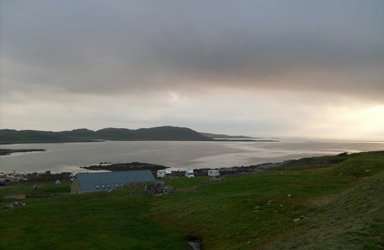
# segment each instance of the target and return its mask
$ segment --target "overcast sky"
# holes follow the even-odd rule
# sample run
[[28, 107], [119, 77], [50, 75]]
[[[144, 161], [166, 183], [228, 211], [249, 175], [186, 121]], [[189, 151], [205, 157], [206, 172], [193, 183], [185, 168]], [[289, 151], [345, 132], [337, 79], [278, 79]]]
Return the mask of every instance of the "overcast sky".
[[166, 125], [186, 126], [201, 131], [264, 136], [304, 136], [311, 137], [384, 139], [384, 0], [196, 0], [192, 1], [170, 0], [67, 0], [63, 1], [39, 0], [1, 0], [0, 37], [0, 128], [59, 130], [84, 127], [94, 129], [105, 127], [122, 127], [133, 128]]

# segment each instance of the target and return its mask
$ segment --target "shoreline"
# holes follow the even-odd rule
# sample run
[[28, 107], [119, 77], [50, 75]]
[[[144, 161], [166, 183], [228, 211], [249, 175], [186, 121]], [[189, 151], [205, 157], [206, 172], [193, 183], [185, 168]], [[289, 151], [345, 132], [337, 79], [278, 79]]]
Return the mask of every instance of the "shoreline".
[[[307, 157], [277, 162], [269, 162], [251, 165], [234, 166], [230, 167], [206, 168], [201, 168], [193, 169], [195, 176], [208, 176], [208, 170], [218, 170], [221, 176], [238, 175], [251, 174], [257, 172], [270, 170], [299, 169], [306, 169], [328, 167], [335, 165], [356, 155], [370, 153], [382, 153], [383, 151], [365, 151], [367, 152], [350, 153], [346, 152], [338, 154], [321, 156]], [[113, 164], [105, 162], [101, 162], [98, 164], [94, 164], [80, 167], [80, 169], [91, 171], [118, 171], [141, 170], [151, 170], [155, 175], [158, 170], [170, 170], [166, 176], [184, 176], [185, 172], [192, 169], [176, 169], [172, 167], [157, 164], [141, 162], [119, 163], [115, 163]], [[25, 176], [32, 176], [36, 177], [43, 176], [47, 178], [58, 175], [71, 176], [76, 173], [76, 171], [72, 172], [70, 171], [52, 172], [48, 169], [47, 171], [35, 172], [26, 172], [22, 173], [18, 172], [13, 172], [13, 174]], [[5, 172], [0, 172], [0, 173], [5, 174]]]
[[[252, 165], [240, 166], [236, 166], [225, 168], [209, 168], [193, 169], [195, 177], [208, 176], [208, 170], [218, 170], [221, 177], [229, 176], [248, 175], [263, 171], [285, 169], [306, 169], [324, 167], [328, 167], [343, 161], [358, 153], [342, 153], [340, 154], [334, 155], [310, 157], [284, 161], [273, 163], [264, 163]], [[81, 167], [79, 168], [91, 171], [111, 171], [113, 172], [135, 170], [150, 170], [156, 178], [158, 170], [170, 170], [165, 176], [171, 178], [176, 177], [184, 177], [186, 173], [189, 169], [182, 170], [178, 169], [172, 170], [172, 168], [167, 166], [150, 163], [138, 162], [112, 164], [105, 162], [99, 162], [101, 163]], [[14, 172], [10, 173], [0, 172], [0, 179], [7, 180], [11, 183], [28, 182], [53, 181], [59, 180], [64, 181], [71, 181], [76, 172], [63, 171], [61, 172], [52, 172], [48, 170], [43, 172], [26, 172], [22, 173]], [[364, 152], [368, 154], [372, 152]]]
[[[221, 175], [232, 175], [245, 174], [254, 172], [282, 168], [305, 168], [320, 167], [339, 163], [345, 160], [351, 156], [358, 153], [349, 153], [345, 152], [339, 154], [331, 155], [308, 157], [277, 162], [269, 162], [251, 165], [236, 166], [216, 168], [201, 168], [193, 169], [196, 176], [208, 176], [208, 170], [214, 169], [219, 171]], [[83, 169], [95, 171], [95, 170], [114, 171], [141, 170], [150, 170], [155, 173], [158, 170], [168, 169], [171, 171], [166, 175], [171, 176], [183, 176], [187, 170], [192, 170], [190, 169], [177, 169], [170, 167], [151, 163], [135, 162], [128, 163], [121, 163], [111, 164], [101, 163], [99, 164], [81, 167]]]

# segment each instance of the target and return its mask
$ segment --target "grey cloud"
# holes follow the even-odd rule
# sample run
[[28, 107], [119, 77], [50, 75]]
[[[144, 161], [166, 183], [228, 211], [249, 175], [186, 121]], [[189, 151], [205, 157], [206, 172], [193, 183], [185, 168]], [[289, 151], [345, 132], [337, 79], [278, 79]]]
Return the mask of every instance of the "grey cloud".
[[371, 98], [381, 98], [384, 92], [384, 30], [381, 26], [384, 22], [384, 2], [380, 0], [332, 0], [318, 1], [298, 0], [286, 1], [282, 0], [236, 1], [217, 0], [205, 1], [138, 1], [49, 1], [37, 0], [33, 1], [2, 1], [1, 49], [3, 90], [22, 91], [28, 87], [60, 87], [63, 91], [102, 94], [126, 91], [146, 91], [150, 90], [221, 87], [288, 89], [334, 92]]

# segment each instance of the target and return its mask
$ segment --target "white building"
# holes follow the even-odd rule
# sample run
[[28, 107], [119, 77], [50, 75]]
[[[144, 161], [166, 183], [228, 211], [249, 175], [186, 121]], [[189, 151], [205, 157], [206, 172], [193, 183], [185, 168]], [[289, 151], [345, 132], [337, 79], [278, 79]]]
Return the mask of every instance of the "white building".
[[220, 175], [220, 171], [216, 169], [212, 169], [208, 170], [208, 176], [211, 177], [219, 177]]
[[185, 176], [188, 178], [192, 178], [195, 177], [194, 170], [192, 169], [193, 170], [188, 170], [185, 172]]
[[157, 178], [163, 178], [167, 175], [167, 171], [164, 169], [160, 169], [162, 170], [158, 170], [156, 173]]

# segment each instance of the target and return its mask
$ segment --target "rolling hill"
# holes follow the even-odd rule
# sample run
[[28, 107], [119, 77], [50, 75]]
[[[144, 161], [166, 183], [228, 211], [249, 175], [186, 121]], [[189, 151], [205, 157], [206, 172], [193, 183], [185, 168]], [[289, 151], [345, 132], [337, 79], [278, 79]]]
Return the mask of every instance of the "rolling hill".
[[67, 131], [61, 131], [55, 132], [51, 131], [25, 130], [1, 129], [0, 132], [0, 144], [23, 143], [42, 143], [65, 142], [81, 142], [105, 140], [133, 141], [138, 140], [163, 140], [186, 141], [208, 141], [213, 139], [189, 128], [168, 126], [161, 126], [163, 127], [143, 128], [137, 129], [115, 128], [106, 128], [94, 131], [87, 129], [78, 129]]

